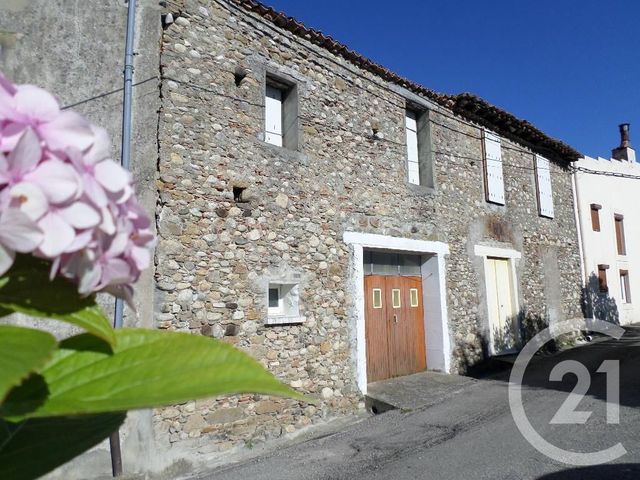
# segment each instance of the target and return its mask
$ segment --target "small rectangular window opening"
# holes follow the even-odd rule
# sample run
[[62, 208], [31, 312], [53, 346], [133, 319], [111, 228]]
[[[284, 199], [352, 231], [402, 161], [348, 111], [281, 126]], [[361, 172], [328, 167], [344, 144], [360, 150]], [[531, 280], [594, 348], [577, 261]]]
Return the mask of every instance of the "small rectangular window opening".
[[601, 205], [595, 204], [591, 204], [590, 207], [591, 217], [592, 227], [593, 231], [599, 232], [600, 230], [600, 225], [599, 210], [602, 208]]
[[399, 308], [401, 308], [401, 290], [399, 289], [392, 289], [392, 306], [394, 309]]
[[610, 267], [607, 265], [598, 265], [598, 284], [600, 293], [608, 293], [609, 289], [608, 290], [607, 277], [607, 269]]
[[631, 303], [630, 289], [629, 278], [629, 274], [627, 270], [620, 270], [620, 279], [621, 293], [622, 303]]
[[626, 255], [626, 246], [624, 230], [623, 215], [615, 214], [614, 216], [615, 224], [615, 228], [617, 249], [618, 255]]
[[419, 306], [418, 293], [418, 289], [414, 288], [413, 288], [411, 289], [410, 290], [410, 306], [413, 307], [417, 307]]
[[412, 184], [433, 187], [433, 183], [430, 130], [429, 117], [429, 112], [410, 105], [407, 108], [405, 114], [405, 120], [407, 167], [408, 182]]
[[270, 286], [268, 293], [268, 303], [269, 313], [279, 313], [281, 309], [281, 301], [280, 288], [279, 286], [275, 287]]
[[290, 149], [294, 150], [298, 149], [299, 136], [298, 127], [298, 110], [297, 89], [296, 85], [284, 81], [267, 75], [265, 90], [265, 142]]
[[376, 309], [380, 309], [383, 307], [382, 300], [382, 290], [380, 289], [373, 289], [373, 308]]

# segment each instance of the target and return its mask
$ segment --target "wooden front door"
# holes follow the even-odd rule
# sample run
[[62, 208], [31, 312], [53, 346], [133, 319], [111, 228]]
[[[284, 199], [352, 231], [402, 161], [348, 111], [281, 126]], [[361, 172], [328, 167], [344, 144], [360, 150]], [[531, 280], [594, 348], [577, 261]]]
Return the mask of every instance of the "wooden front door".
[[365, 310], [367, 365], [367, 377], [369, 382], [415, 373], [426, 369], [426, 359], [424, 321], [424, 311], [422, 303], [422, 281], [420, 277], [410, 276], [369, 275], [365, 277]]

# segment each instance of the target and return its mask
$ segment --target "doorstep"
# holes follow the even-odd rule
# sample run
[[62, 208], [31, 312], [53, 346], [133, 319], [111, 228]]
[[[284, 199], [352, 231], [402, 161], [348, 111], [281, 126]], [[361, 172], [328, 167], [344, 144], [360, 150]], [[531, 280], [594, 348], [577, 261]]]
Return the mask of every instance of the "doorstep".
[[478, 380], [468, 377], [427, 371], [405, 376], [389, 379], [368, 384], [365, 399], [366, 407], [375, 414], [393, 409], [408, 410], [415, 410], [428, 407], [437, 404], [461, 391]]

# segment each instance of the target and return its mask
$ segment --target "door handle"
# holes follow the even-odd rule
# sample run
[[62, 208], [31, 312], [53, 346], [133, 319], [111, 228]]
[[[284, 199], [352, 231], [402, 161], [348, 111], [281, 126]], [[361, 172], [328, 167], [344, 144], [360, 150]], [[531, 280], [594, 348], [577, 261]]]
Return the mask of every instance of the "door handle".
[[396, 323], [398, 323], [397, 314], [394, 314], [393, 317], [394, 323], [398, 324]]

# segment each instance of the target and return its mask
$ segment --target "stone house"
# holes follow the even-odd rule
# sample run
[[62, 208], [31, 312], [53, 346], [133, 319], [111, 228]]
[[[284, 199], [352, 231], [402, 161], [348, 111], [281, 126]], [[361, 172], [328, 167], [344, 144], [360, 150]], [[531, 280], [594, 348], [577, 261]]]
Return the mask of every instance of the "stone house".
[[580, 316], [580, 266], [570, 167], [580, 154], [526, 122], [470, 94], [442, 95], [396, 75], [319, 32], [254, 1], [188, 1], [182, 11], [173, 13], [163, 33], [161, 54], [162, 100], [159, 123], [158, 244], [156, 272], [159, 327], [217, 336], [250, 353], [286, 383], [323, 400], [315, 407], [287, 400], [242, 396], [202, 402], [156, 412], [156, 430], [175, 446], [183, 441], [228, 446], [247, 441], [261, 441], [360, 409], [369, 382], [426, 369], [460, 373], [487, 356], [512, 351], [536, 329], [547, 323]]
[[[542, 324], [580, 316], [581, 272], [570, 168], [579, 153], [507, 112], [469, 94], [443, 95], [403, 78], [289, 17], [250, 0], [140, 0], [137, 15], [133, 171], [146, 206], [155, 210], [159, 237], [155, 265], [136, 287], [137, 316], [127, 315], [126, 325], [187, 331], [223, 339], [250, 353], [287, 384], [320, 399], [317, 405], [251, 395], [197, 401], [149, 412], [132, 412], [121, 431], [125, 473], [160, 471], [171, 478], [230, 449], [275, 439], [362, 409], [368, 382], [425, 369], [461, 373], [487, 356], [513, 350]], [[121, 113], [120, 93], [126, 4], [122, 1], [24, 0], [7, 10], [0, 6], [0, 67], [13, 81], [39, 84], [57, 93], [62, 101], [107, 128], [118, 143]], [[108, 448], [102, 445], [57, 472], [57, 478], [95, 478], [110, 470]], [[87, 72], [102, 71], [86, 82]]]
[[582, 254], [583, 278], [583, 293], [582, 300], [585, 316], [620, 324], [640, 322], [640, 283], [637, 276], [640, 271], [640, 214], [636, 205], [638, 182], [640, 178], [640, 166], [637, 162], [635, 151], [631, 146], [629, 138], [629, 124], [621, 124], [620, 129], [621, 138], [619, 147], [613, 149], [610, 159], [585, 157], [576, 162], [575, 180], [576, 204], [579, 221], [580, 250]]

